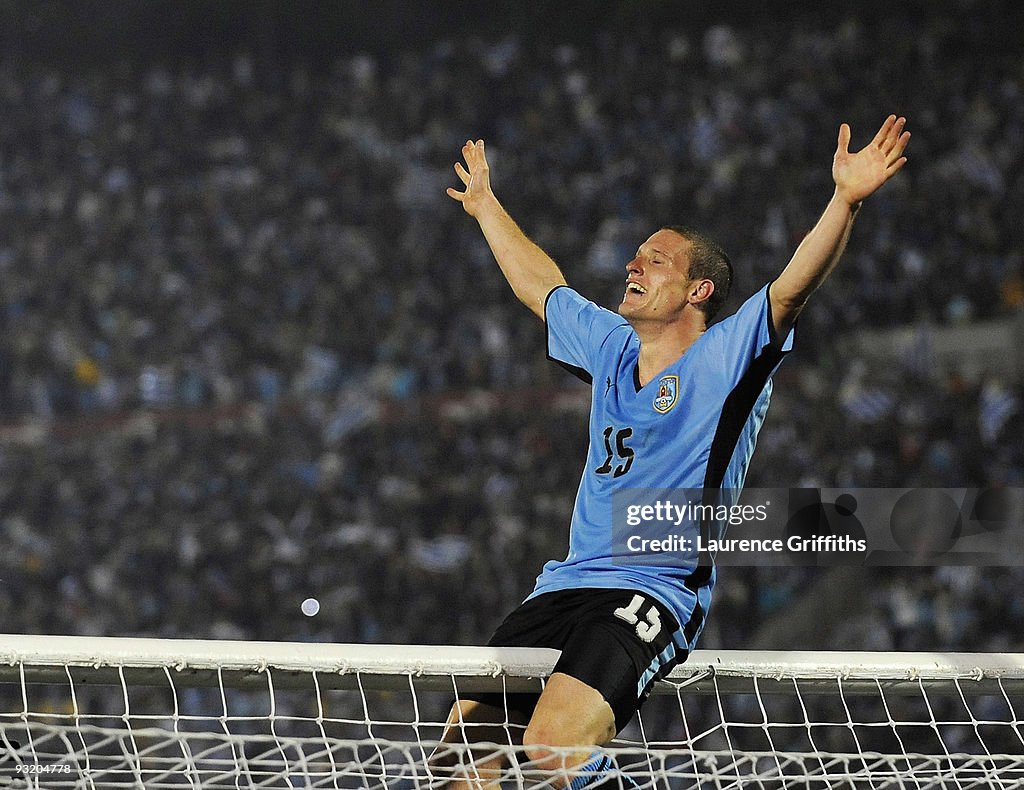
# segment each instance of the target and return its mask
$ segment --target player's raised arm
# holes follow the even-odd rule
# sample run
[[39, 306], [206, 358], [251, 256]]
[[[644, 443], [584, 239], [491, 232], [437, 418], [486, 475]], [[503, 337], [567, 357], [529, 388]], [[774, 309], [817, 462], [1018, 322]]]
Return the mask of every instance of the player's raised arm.
[[468, 214], [476, 219], [501, 270], [518, 298], [543, 320], [545, 299], [552, 289], [566, 282], [559, 268], [549, 256], [527, 237], [497, 200], [490, 186], [488, 165], [482, 140], [468, 141], [461, 150], [466, 166], [459, 162], [455, 163], [455, 171], [466, 188], [463, 192], [449, 187], [446, 194], [460, 203]]
[[849, 152], [850, 127], [845, 123], [840, 126], [837, 146], [832, 169], [835, 191], [832, 198], [818, 222], [801, 243], [785, 269], [769, 288], [773, 322], [780, 336], [785, 336], [810, 296], [823, 282], [835, 266], [846, 246], [855, 216], [862, 202], [900, 170], [907, 160], [903, 155], [911, 134], [904, 129], [906, 118], [889, 115], [869, 145], [857, 152]]

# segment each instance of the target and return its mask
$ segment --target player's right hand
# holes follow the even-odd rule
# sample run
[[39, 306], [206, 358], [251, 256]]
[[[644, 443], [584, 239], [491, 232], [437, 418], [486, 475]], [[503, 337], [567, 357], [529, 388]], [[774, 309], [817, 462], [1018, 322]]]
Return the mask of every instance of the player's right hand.
[[495, 201], [489, 179], [489, 169], [484, 150], [484, 140], [468, 141], [462, 148], [462, 155], [466, 163], [465, 168], [461, 162], [455, 162], [454, 170], [466, 188], [463, 192], [449, 187], [445, 193], [453, 199], [461, 203], [465, 211], [473, 217], [478, 217], [481, 210], [490, 202]]

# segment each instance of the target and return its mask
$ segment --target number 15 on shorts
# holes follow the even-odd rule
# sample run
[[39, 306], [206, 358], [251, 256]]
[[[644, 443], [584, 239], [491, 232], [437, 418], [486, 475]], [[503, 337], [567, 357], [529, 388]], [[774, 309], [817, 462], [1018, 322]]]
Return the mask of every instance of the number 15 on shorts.
[[645, 619], [641, 620], [639, 614], [642, 607], [648, 603], [644, 596], [635, 594], [629, 604], [614, 610], [614, 615], [630, 624], [635, 626], [637, 636], [644, 642], [652, 642], [660, 632], [662, 627], [659, 613], [655, 606], [650, 606], [645, 615]]

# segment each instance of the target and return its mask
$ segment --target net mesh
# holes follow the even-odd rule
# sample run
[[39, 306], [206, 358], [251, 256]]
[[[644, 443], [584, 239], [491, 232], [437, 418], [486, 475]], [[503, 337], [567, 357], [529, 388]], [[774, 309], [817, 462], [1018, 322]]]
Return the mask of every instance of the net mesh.
[[[335, 674], [312, 668], [307, 674], [261, 665], [240, 689], [232, 673], [218, 669], [199, 686], [171, 660], [139, 685], [125, 663], [98, 683], [91, 682], [89, 668], [66, 666], [37, 683], [31, 662], [12, 663], [0, 686], [0, 786], [63, 788], [247, 788], [251, 787], [422, 788], [441, 786], [443, 778], [428, 760], [440, 740], [451, 702], [470, 684], [467, 678], [453, 673], [424, 688], [417, 669], [391, 675], [384, 689], [373, 671], [348, 672], [342, 689]], [[621, 772], [642, 787], [661, 788], [947, 788], [1024, 788], [1024, 688], [1017, 676], [987, 677], [983, 684], [968, 659], [960, 676], [850, 679], [842, 667], [807, 678], [769, 674], [735, 678], [709, 667], [680, 681], [664, 681], [638, 718], [607, 749]], [[522, 729], [507, 720], [499, 729], [502, 743], [482, 742], [467, 723], [461, 741], [439, 747], [461, 765], [462, 772], [502, 787], [552, 786], [559, 778], [536, 768], [517, 745]], [[499, 754], [508, 758], [508, 766], [498, 777], [473, 768]], [[488, 681], [494, 690], [507, 690], [508, 677], [500, 672]]]

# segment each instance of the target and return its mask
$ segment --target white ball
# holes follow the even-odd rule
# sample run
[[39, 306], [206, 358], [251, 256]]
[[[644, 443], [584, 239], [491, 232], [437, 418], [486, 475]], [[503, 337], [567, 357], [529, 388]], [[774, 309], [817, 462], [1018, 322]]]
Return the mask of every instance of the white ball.
[[304, 615], [311, 617], [317, 615], [320, 609], [320, 602], [315, 598], [306, 598], [301, 605], [301, 610]]

